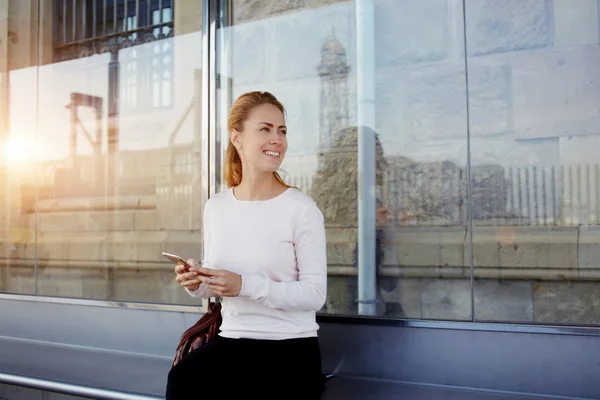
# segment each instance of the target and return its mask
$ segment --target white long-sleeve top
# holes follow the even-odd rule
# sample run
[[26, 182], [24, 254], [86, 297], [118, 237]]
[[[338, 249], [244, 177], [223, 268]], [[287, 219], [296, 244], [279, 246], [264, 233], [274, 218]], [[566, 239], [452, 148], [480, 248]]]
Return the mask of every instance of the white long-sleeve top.
[[[224, 337], [280, 340], [284, 339], [317, 336], [316, 312], [324, 305], [327, 292], [326, 240], [323, 215], [313, 200], [296, 189], [291, 188], [275, 198], [263, 201], [242, 201], [237, 199], [231, 189], [215, 194], [206, 204], [204, 210], [204, 253], [203, 266], [207, 268], [224, 269], [240, 274], [242, 278], [242, 287], [238, 297], [222, 297], [222, 322], [220, 335]], [[206, 298], [215, 296], [206, 285], [202, 284], [196, 291], [188, 291], [189, 295]]]

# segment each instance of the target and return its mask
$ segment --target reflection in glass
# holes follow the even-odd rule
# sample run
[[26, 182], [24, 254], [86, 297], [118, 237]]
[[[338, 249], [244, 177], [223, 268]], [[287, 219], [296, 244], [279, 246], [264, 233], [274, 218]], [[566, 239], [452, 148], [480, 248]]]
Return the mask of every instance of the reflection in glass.
[[[37, 89], [34, 84], [36, 75], [37, 53], [31, 42], [16, 39], [20, 37], [28, 37], [27, 27], [35, 25], [37, 21], [31, 20], [31, 10], [26, 4], [8, 14], [8, 4], [0, 7], [0, 76], [0, 292], [31, 294], [35, 294], [35, 274], [36, 240], [35, 221], [25, 217], [35, 206], [35, 186], [36, 172], [31, 160], [36, 154], [36, 120], [30, 116], [35, 115], [35, 100], [37, 93]], [[12, 24], [17, 19], [20, 24]]]
[[[218, 103], [220, 154], [224, 152], [228, 139], [225, 122], [231, 102], [242, 93], [253, 90], [267, 90], [275, 94], [287, 107], [288, 151], [282, 167], [284, 179], [314, 197], [324, 214], [327, 226], [329, 282], [328, 299], [323, 312], [335, 314], [359, 314], [360, 235], [368, 233], [373, 258], [368, 267], [374, 278], [376, 307], [375, 314], [393, 317], [460, 319], [471, 319], [471, 289], [469, 277], [466, 195], [466, 154], [467, 145], [464, 59], [462, 49], [462, 11], [457, 2], [439, 1], [417, 2], [319, 2], [318, 6], [294, 4], [271, 6], [240, 0], [231, 2], [231, 11], [221, 13], [232, 18], [222, 20], [217, 31], [220, 82], [228, 84], [217, 93], [223, 101]], [[373, 145], [366, 159], [371, 163], [374, 187], [370, 233], [360, 228], [359, 207], [359, 178], [363, 165], [359, 160], [360, 137], [369, 139]], [[376, 51], [373, 58], [374, 70], [366, 72], [358, 63], [358, 40], [357, 19], [366, 17], [356, 10], [364, 4], [371, 9], [364, 26], [371, 27]], [[374, 124], [366, 123], [366, 137], [359, 134], [359, 83], [361, 79], [374, 85]]]
[[[160, 1], [74, 2], [60, 0], [52, 10], [44, 9], [44, 24], [51, 24], [55, 40], [40, 44], [42, 54], [52, 54], [52, 58], [24, 79], [12, 78], [11, 93], [26, 93], [29, 87], [28, 105], [11, 98], [11, 116], [10, 135], [26, 138], [17, 127], [38, 123], [38, 134], [31, 143], [37, 154], [29, 158], [32, 180], [3, 180], [14, 187], [10, 192], [21, 194], [20, 208], [13, 231], [20, 226], [31, 226], [32, 260], [37, 256], [37, 293], [41, 295], [146, 302], [195, 303], [174, 281], [173, 266], [160, 255], [163, 250], [186, 257], [201, 258], [201, 209], [207, 194], [202, 188], [201, 164], [200, 101], [201, 33], [198, 19], [176, 25], [173, 0]], [[179, 2], [182, 13], [197, 14], [196, 2]], [[37, 122], [27, 111], [33, 99], [39, 106]], [[10, 199], [15, 206], [20, 197]], [[30, 191], [37, 195], [24, 198]], [[16, 264], [9, 258], [10, 269]], [[12, 286], [0, 289], [10, 292]]]
[[[474, 239], [473, 250], [475, 278], [475, 319], [480, 320], [557, 323], [600, 324], [600, 221], [599, 206], [600, 164], [598, 123], [600, 119], [600, 51], [598, 32], [598, 3], [582, 2], [576, 10], [566, 1], [549, 2], [529, 1], [526, 8], [481, 2], [467, 2], [467, 44], [470, 102], [470, 112]], [[508, 30], [499, 36], [488, 22], [492, 19], [499, 26], [506, 26]]]

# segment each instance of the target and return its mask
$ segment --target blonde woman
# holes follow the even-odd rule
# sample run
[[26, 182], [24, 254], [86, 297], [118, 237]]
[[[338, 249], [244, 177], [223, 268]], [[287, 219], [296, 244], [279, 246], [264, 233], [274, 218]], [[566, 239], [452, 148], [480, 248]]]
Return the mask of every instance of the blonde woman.
[[239, 97], [234, 103], [229, 116], [229, 141], [225, 162], [225, 178], [228, 189], [211, 197], [204, 208], [204, 233], [205, 255], [201, 268], [196, 260], [188, 260], [193, 268], [186, 272], [182, 266], [176, 267], [177, 281], [193, 296], [204, 298], [218, 296], [222, 298], [222, 326], [217, 338], [189, 354], [169, 372], [166, 400], [209, 398], [249, 398], [255, 395], [262, 399], [319, 399], [322, 385], [321, 356], [317, 332], [316, 312], [323, 307], [327, 292], [326, 242], [323, 214], [311, 198], [285, 183], [277, 173], [287, 150], [287, 131], [284, 106], [269, 92], [250, 92]]

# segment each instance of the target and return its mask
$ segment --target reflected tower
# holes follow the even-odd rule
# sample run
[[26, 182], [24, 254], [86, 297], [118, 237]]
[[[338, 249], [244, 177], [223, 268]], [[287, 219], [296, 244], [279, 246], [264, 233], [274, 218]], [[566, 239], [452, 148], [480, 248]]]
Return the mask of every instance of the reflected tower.
[[347, 62], [347, 56], [346, 51], [333, 32], [325, 42], [322, 47], [321, 56], [321, 62], [317, 68], [321, 81], [321, 109], [320, 118], [319, 151], [321, 153], [329, 150], [333, 142], [335, 134], [348, 126], [349, 120], [348, 91], [348, 76], [350, 68]]

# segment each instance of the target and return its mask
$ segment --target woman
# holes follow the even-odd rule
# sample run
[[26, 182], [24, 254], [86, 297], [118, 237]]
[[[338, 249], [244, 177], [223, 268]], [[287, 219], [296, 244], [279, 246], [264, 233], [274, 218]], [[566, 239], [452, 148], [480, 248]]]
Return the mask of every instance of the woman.
[[220, 334], [212, 341], [189, 354], [169, 372], [166, 400], [213, 398], [227, 399], [248, 398], [254, 395], [261, 399], [318, 399], [322, 384], [320, 349], [317, 336], [316, 312], [325, 304], [327, 286], [326, 241], [323, 215], [311, 198], [283, 182], [277, 172], [284, 158], [287, 148], [284, 106], [269, 92], [250, 92], [239, 97], [232, 106], [228, 122], [230, 140], [225, 157], [225, 179], [229, 189], [211, 197], [204, 209], [204, 235], [205, 253], [202, 268], [193, 258], [188, 261], [194, 267], [187, 273], [182, 266], [175, 267], [176, 279], [192, 296], [205, 298], [219, 296], [222, 300], [222, 322]]

